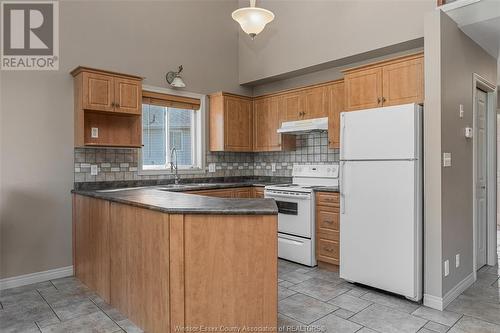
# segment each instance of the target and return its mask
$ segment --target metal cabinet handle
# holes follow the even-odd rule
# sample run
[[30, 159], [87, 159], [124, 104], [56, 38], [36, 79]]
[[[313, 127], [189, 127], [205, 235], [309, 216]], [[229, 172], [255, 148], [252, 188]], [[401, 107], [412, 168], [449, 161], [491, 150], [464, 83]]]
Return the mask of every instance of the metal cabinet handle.
[[324, 220], [325, 223], [329, 224], [333, 224], [333, 221], [329, 220]]
[[382, 97], [382, 103], [385, 103], [386, 102], [386, 98], [384, 97]]
[[377, 99], [378, 105], [380, 105], [382, 100], [382, 98], [378, 97]]
[[116, 107], [119, 108], [120, 106], [120, 104], [116, 103]]
[[112, 101], [111, 106], [114, 107], [115, 105], [114, 101], [113, 103]]
[[323, 250], [329, 252], [333, 252], [334, 250], [330, 248], [323, 247]]

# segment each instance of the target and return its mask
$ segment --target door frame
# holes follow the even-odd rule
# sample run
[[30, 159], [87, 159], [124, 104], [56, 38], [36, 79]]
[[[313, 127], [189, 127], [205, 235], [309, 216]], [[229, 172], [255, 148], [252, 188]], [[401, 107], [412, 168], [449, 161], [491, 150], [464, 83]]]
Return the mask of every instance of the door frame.
[[[497, 235], [496, 230], [496, 201], [497, 181], [496, 177], [497, 173], [497, 151], [497, 129], [496, 131], [497, 124], [496, 101], [497, 96], [496, 85], [491, 83], [478, 74], [473, 73], [473, 129], [476, 129], [476, 107], [477, 89], [485, 91], [487, 95], [487, 112], [486, 116], [487, 124], [487, 156], [486, 160], [487, 174], [487, 197], [486, 201], [487, 207], [487, 265], [494, 265], [496, 261], [496, 239]], [[477, 226], [476, 211], [476, 185], [477, 181], [476, 168], [476, 144], [474, 140], [473, 145], [473, 268], [474, 280], [477, 280], [477, 258], [476, 247], [477, 239], [476, 230]], [[493, 183], [489, 180], [495, 179]]]

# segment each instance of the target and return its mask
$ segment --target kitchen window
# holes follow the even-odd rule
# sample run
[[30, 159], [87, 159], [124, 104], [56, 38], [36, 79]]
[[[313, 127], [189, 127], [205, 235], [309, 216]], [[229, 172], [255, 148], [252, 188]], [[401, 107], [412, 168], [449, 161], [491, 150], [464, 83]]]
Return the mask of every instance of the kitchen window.
[[139, 163], [140, 169], [140, 174], [166, 174], [170, 173], [171, 152], [174, 147], [177, 153], [177, 160], [179, 171], [190, 172], [203, 171], [204, 167], [203, 159], [204, 153], [202, 137], [204, 133], [202, 124], [204, 119], [203, 115], [204, 101], [203, 96], [192, 94], [177, 95], [162, 93], [155, 91], [143, 91], [142, 112], [143, 147], [141, 151]]

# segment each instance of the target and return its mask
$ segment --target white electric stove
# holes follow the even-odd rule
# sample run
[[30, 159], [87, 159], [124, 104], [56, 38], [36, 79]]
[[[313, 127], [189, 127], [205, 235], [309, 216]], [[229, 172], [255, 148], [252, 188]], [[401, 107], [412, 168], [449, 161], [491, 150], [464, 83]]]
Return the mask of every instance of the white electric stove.
[[275, 199], [278, 207], [278, 257], [309, 266], [316, 266], [315, 251], [315, 207], [314, 190], [323, 187], [338, 188], [339, 184], [338, 180], [339, 168], [339, 164], [321, 164], [307, 165], [297, 164], [293, 166], [292, 177], [293, 175], [292, 184], [284, 184], [270, 185], [265, 187], [265, 197]]

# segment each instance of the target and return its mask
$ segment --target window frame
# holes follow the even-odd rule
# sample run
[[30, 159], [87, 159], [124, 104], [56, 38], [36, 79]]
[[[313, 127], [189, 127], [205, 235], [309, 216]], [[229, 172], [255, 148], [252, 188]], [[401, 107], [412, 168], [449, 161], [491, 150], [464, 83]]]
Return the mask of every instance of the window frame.
[[[194, 167], [189, 167], [187, 168], [179, 166], [178, 174], [187, 174], [206, 173], [206, 144], [207, 140], [206, 135], [206, 117], [207, 95], [175, 90], [165, 88], [143, 85], [142, 90], [152, 92], [174, 95], [186, 97], [196, 98], [200, 100], [200, 110], [194, 111], [194, 115], [192, 118], [193, 123], [192, 128], [194, 129], [193, 138], [193, 142], [195, 142], [195, 147], [193, 154]], [[158, 166], [158, 168], [152, 168], [144, 169], [142, 152], [142, 148], [138, 148], [138, 175], [171, 175], [170, 167]], [[170, 134], [167, 130], [166, 139], [168, 142]], [[168, 160], [170, 156], [167, 156], [167, 162]]]

